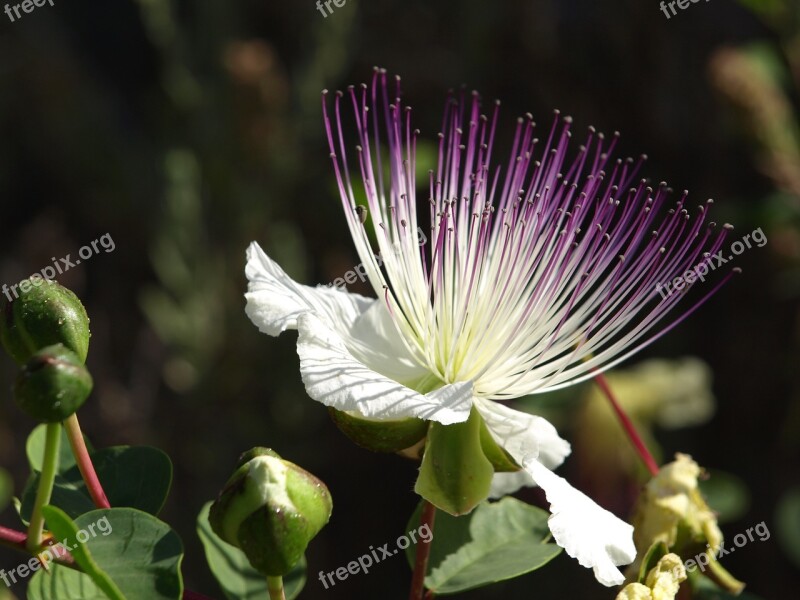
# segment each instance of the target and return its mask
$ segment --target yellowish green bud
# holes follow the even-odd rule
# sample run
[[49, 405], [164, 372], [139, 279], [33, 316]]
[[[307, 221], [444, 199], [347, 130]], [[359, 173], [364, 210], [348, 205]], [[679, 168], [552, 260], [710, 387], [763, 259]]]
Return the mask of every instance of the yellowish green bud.
[[225, 541], [241, 549], [255, 569], [267, 576], [283, 576], [302, 558], [308, 544], [329, 520], [332, 509], [332, 500], [328, 489], [320, 480], [293, 463], [282, 459], [278, 454], [268, 448], [256, 448], [243, 455], [238, 468], [212, 506], [209, 518], [212, 529]]
[[679, 556], [671, 552], [663, 556], [658, 562], [647, 574], [644, 583], [635, 582], [624, 587], [617, 596], [615, 600], [675, 600], [681, 583], [687, 579], [685, 568]]
[[639, 583], [632, 583], [625, 586], [619, 593], [616, 598], [616, 600], [653, 600], [652, 591], [646, 586]]
[[[640, 555], [655, 542], [663, 542], [669, 549], [685, 555], [691, 555], [699, 551], [717, 551], [723, 539], [715, 513], [709, 508], [698, 487], [698, 480], [703, 470], [686, 454], [677, 454], [675, 461], [662, 467], [659, 472], [647, 485], [640, 498], [634, 517], [634, 540]], [[636, 562], [632, 568], [639, 568]]]

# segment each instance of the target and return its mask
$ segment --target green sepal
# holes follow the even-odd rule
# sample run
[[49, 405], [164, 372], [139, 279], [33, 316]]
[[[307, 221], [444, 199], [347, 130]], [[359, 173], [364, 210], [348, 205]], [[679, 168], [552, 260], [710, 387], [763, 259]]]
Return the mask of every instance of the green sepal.
[[645, 584], [646, 579], [649, 572], [658, 565], [659, 560], [670, 552], [667, 546], [663, 541], [659, 541], [652, 544], [645, 555], [639, 570], [637, 582]]
[[492, 464], [485, 455], [481, 443], [481, 428], [483, 421], [474, 406], [468, 420], [462, 423], [447, 425], [431, 422], [428, 432], [424, 455], [415, 487], [415, 492], [442, 510], [455, 516], [469, 513], [476, 506], [488, 497], [494, 471]]
[[417, 418], [409, 418], [389, 420], [374, 420], [349, 412], [341, 411], [329, 406], [328, 410], [332, 420], [339, 430], [357, 445], [372, 451], [389, 453], [402, 451], [413, 446], [424, 438], [428, 429], [428, 422]]
[[485, 456], [491, 462], [495, 472], [515, 472], [520, 470], [521, 468], [505, 450], [498, 445], [491, 435], [485, 423], [481, 418], [481, 428], [480, 435], [481, 447]]

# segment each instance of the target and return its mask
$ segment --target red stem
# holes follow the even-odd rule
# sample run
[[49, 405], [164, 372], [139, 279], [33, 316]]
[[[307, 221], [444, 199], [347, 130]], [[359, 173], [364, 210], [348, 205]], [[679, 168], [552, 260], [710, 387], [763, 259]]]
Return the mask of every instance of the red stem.
[[[30, 554], [27, 544], [27, 535], [26, 533], [0, 526], [0, 545], [15, 549], [26, 554]], [[74, 561], [71, 555], [61, 546], [54, 546], [54, 540], [48, 535], [44, 541], [41, 550], [51, 547], [56, 554], [55, 558], [57, 563], [70, 567], [74, 567]]]
[[88, 491], [96, 507], [102, 509], [107, 509], [111, 507], [96, 473], [85, 443], [76, 414], [73, 414], [64, 421], [64, 425], [72, 451], [79, 469]]
[[[418, 543], [416, 549], [416, 555], [409, 600], [424, 600], [423, 595], [425, 591], [424, 582], [427, 571], [428, 561], [430, 553], [431, 541]], [[427, 524], [428, 528], [432, 533], [434, 525], [436, 511], [436, 507], [426, 500], [423, 500], [423, 505], [420, 520], [420, 527]]]
[[631, 420], [623, 410], [616, 399], [607, 381], [603, 375], [598, 373], [595, 377], [595, 381], [606, 396], [610, 402], [612, 407], [620, 421], [629, 438], [643, 462], [653, 476], [657, 475], [659, 471], [659, 466], [645, 445]]
[[24, 532], [20, 532], [15, 530], [0, 526], [0, 541], [3, 545], [22, 550], [27, 552], [26, 544], [27, 536]]

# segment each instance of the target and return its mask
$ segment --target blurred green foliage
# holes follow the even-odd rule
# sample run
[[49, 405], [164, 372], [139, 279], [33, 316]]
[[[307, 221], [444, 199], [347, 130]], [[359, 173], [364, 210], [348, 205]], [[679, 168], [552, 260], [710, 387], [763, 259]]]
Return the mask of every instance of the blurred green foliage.
[[[422, 137], [434, 143], [446, 90], [463, 84], [503, 101], [498, 145], [507, 143], [515, 116], [529, 110], [546, 127], [554, 107], [575, 115], [577, 132], [591, 123], [606, 131], [621, 130], [623, 154], [650, 154], [644, 175], [690, 189], [697, 204], [713, 194], [717, 222], [732, 221], [743, 234], [763, 225], [770, 242], [737, 258], [744, 272], [692, 317], [647, 351], [643, 358], [698, 355], [712, 371], [715, 418], [672, 430], [652, 421], [652, 435], [667, 457], [681, 450], [744, 481], [751, 493], [749, 509], [738, 505], [724, 531], [733, 535], [764, 519], [772, 527], [778, 499], [800, 479], [800, 383], [796, 364], [800, 358], [800, 166], [797, 129], [800, 33], [796, 1], [706, 2], [677, 19], [665, 20], [656, 3], [570, 0], [349, 1], [326, 19], [308, 2], [129, 0], [102, 3], [74, 0], [0, 26], [0, 196], [2, 200], [0, 280], [13, 283], [108, 231], [118, 247], [64, 274], [60, 280], [83, 299], [92, 318], [92, 348], [87, 359], [97, 387], [81, 421], [97, 447], [127, 443], [155, 445], [167, 451], [176, 467], [173, 492], [162, 516], [186, 539], [186, 584], [216, 595], [195, 531], [195, 516], [227, 476], [227, 467], [244, 448], [267, 444], [328, 482], [338, 510], [307, 555], [311, 572], [340, 565], [342, 556], [359, 556], [367, 546], [396, 538], [417, 502], [411, 488], [417, 465], [404, 459], [370, 454], [351, 445], [303, 391], [291, 334], [274, 340], [257, 332], [244, 315], [244, 249], [255, 239], [294, 277], [309, 283], [328, 283], [357, 263], [335, 191], [320, 115], [320, 92], [367, 80], [377, 63], [400, 75]], [[582, 387], [550, 401], [577, 455], [565, 467], [587, 492], [624, 516], [642, 481], [624, 458], [628, 442], [610, 425], [602, 431], [606, 471], [615, 482], [597, 478], [587, 462], [593, 447], [580, 447], [589, 391]], [[511, 582], [464, 594], [463, 598], [528, 598], [532, 587], [546, 598], [558, 579], [563, 597], [610, 598], [583, 569], [561, 555], [544, 570]], [[728, 565], [759, 597], [778, 598], [800, 585], [797, 567], [772, 539], [731, 557]], [[310, 580], [303, 598], [403, 598], [407, 592], [408, 566], [387, 561], [373, 574], [327, 591]], [[0, 463], [23, 489], [25, 437], [33, 424], [15, 410], [9, 396], [0, 405]], [[14, 367], [0, 366], [0, 382], [7, 390]], [[422, 162], [433, 162], [433, 146], [421, 145]], [[538, 490], [527, 490], [524, 498], [544, 505]], [[0, 553], [0, 566], [17, 563], [15, 555]]]

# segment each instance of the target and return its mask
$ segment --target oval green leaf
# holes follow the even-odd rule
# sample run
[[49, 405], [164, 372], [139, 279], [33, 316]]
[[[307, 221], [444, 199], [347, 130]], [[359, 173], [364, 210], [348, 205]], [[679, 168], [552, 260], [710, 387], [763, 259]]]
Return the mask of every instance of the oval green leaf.
[[[48, 528], [65, 549], [70, 552], [76, 563], [98, 588], [111, 600], [125, 600], [125, 596], [119, 588], [95, 561], [88, 547], [88, 537], [85, 543], [80, 543], [82, 530], [78, 524], [70, 519], [65, 512], [54, 506], [46, 506], [42, 509]], [[99, 526], [94, 521], [105, 519], [102, 523], [108, 523], [108, 518], [105, 514], [92, 521], [93, 531]], [[104, 526], [102, 531], [114, 530]], [[95, 552], [101, 548], [94, 548]]]
[[[440, 511], [436, 515], [425, 586], [437, 595], [454, 594], [516, 577], [540, 568], [560, 553], [561, 548], [549, 542], [550, 534], [547, 524], [549, 513], [510, 497], [494, 503], [481, 503], [470, 515], [455, 517]], [[422, 504], [420, 504], [408, 524], [408, 531], [418, 529]], [[406, 551], [408, 562], [413, 566], [416, 549], [412, 544]]]
[[[40, 424], [29, 434], [26, 444], [26, 454], [32, 471], [41, 471], [42, 460], [44, 452], [46, 424]], [[62, 473], [72, 468], [76, 465], [67, 435], [62, 435], [60, 438], [58, 468], [57, 472]], [[93, 451], [92, 444], [83, 436], [89, 453]]]
[[[93, 452], [91, 456], [99, 479], [112, 506], [135, 508], [156, 516], [159, 513], [168, 495], [172, 478], [172, 465], [167, 455], [159, 449], [145, 446], [118, 446]], [[51, 503], [65, 511], [72, 519], [95, 508], [77, 466], [73, 466], [56, 477]], [[29, 520], [39, 479], [38, 472], [28, 482], [22, 497], [21, 517], [25, 522]]]
[[[47, 526], [68, 548], [85, 573], [54, 565], [53, 572], [54, 583], [36, 581], [31, 584], [42, 593], [41, 600], [57, 597], [68, 598], [94, 598], [97, 590], [92, 588], [92, 583], [112, 599], [133, 600], [180, 600], [184, 591], [180, 567], [183, 556], [183, 548], [180, 538], [169, 526], [145, 512], [128, 508], [116, 508], [91, 511], [72, 522], [64, 512], [55, 507], [45, 507]], [[60, 596], [52, 594], [52, 585], [63, 592]], [[88, 538], [84, 544], [77, 543], [81, 538], [81, 531]], [[38, 599], [29, 592], [29, 598]]]

